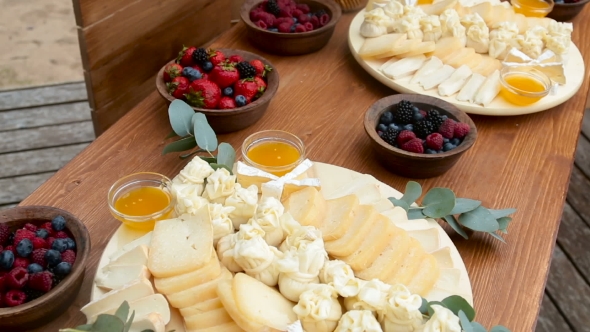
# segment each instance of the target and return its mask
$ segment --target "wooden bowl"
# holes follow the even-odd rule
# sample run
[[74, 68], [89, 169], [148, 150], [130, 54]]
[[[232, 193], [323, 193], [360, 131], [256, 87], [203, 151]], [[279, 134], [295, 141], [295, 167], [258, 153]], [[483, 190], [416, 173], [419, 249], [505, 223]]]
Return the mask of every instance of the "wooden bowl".
[[282, 33], [269, 31], [258, 27], [251, 20], [249, 15], [250, 11], [261, 3], [261, 0], [246, 0], [241, 9], [241, 18], [246, 25], [248, 38], [257, 48], [269, 53], [281, 55], [299, 55], [311, 53], [317, 51], [325, 46], [328, 42], [333, 34], [336, 25], [342, 14], [341, 8], [337, 3], [332, 0], [296, 0], [297, 3], [306, 4], [310, 7], [311, 11], [315, 11], [323, 9], [330, 15], [330, 21], [324, 26], [313, 31], [297, 33]]
[[[266, 59], [256, 54], [241, 50], [227, 49], [221, 48], [217, 50], [221, 50], [226, 56], [239, 55], [246, 61], [250, 61], [256, 59], [261, 60], [265, 65], [269, 65], [272, 69], [267, 75], [267, 89], [261, 97], [253, 102], [244, 106], [233, 109], [208, 109], [192, 107], [196, 112], [201, 112], [206, 116], [209, 123], [217, 134], [227, 133], [240, 130], [252, 125], [260, 119], [266, 111], [279, 86], [279, 75], [276, 68]], [[163, 77], [164, 68], [168, 65], [176, 60], [172, 60], [160, 69], [156, 78], [156, 86], [158, 91], [162, 97], [170, 102], [176, 99], [168, 93]]]
[[[415, 94], [398, 94], [383, 98], [374, 103], [366, 112], [364, 120], [365, 130], [371, 141], [374, 152], [377, 158], [386, 168], [394, 173], [411, 178], [426, 178], [438, 176], [446, 172], [459, 160], [460, 156], [474, 144], [477, 136], [477, 130], [473, 122], [468, 115], [450, 103], [434, 97]], [[457, 147], [449, 151], [435, 154], [423, 154], [408, 152], [390, 145], [379, 136], [376, 129], [381, 115], [386, 111], [390, 110], [402, 100], [408, 100], [421, 109], [425, 110], [436, 109], [441, 114], [460, 122], [467, 123], [470, 127], [470, 132]]]
[[25, 331], [46, 324], [56, 318], [66, 310], [78, 295], [84, 278], [85, 268], [90, 250], [90, 237], [87, 229], [81, 221], [68, 212], [57, 208], [45, 206], [23, 206], [0, 211], [0, 222], [8, 225], [11, 230], [19, 229], [26, 223], [30, 222], [36, 225], [52, 220], [56, 216], [61, 215], [65, 218], [67, 230], [71, 233], [76, 243], [76, 260], [69, 275], [53, 289], [43, 296], [19, 306], [8, 308], [0, 308], [0, 331]]
[[576, 3], [561, 3], [555, 2], [554, 6], [551, 12], [546, 16], [553, 19], [557, 21], [568, 21], [572, 19], [580, 13], [584, 7], [590, 0], [582, 0]]

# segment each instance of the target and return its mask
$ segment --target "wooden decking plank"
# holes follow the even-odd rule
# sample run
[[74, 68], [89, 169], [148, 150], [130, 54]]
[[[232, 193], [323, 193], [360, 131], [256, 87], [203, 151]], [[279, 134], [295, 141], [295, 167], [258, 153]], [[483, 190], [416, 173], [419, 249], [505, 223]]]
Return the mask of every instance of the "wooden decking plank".
[[590, 204], [588, 204], [588, 197], [590, 197], [590, 181], [576, 165], [572, 170], [567, 196], [567, 200], [570, 205], [578, 214], [586, 224], [590, 226]]
[[16, 206], [19, 204], [7, 204], [5, 205], [0, 205], [0, 211], [3, 210], [11, 208]]
[[19, 202], [29, 195], [56, 172], [49, 172], [46, 173], [22, 176], [4, 179], [0, 179], [0, 205], [13, 204]]
[[0, 154], [0, 178], [5, 178], [31, 174], [42, 173], [56, 171], [62, 167], [86, 147], [90, 144], [88, 143], [77, 144], [51, 148], [11, 153], [4, 154]]
[[580, 135], [578, 142], [575, 158], [575, 164], [587, 177], [590, 176], [590, 141], [584, 135]]
[[536, 327], [535, 332], [554, 332], [558, 331], [565, 332], [572, 332], [572, 330], [547, 294], [545, 294], [542, 303], [539, 316]]
[[45, 106], [0, 112], [0, 131], [13, 130], [52, 125], [89, 120], [91, 120], [91, 111], [87, 101], [77, 102], [64, 104]]
[[590, 139], [590, 108], [585, 109], [585, 113], [583, 119], [582, 128], [582, 132], [586, 137], [586, 138]]
[[550, 272], [550, 276], [547, 282], [547, 290], [555, 302], [555, 304], [564, 314], [567, 321], [575, 328], [577, 332], [590, 332], [590, 315], [588, 315], [587, 308], [590, 308], [590, 286], [583, 280], [578, 272], [559, 246], [555, 246]]
[[590, 228], [572, 208], [567, 202], [565, 205], [557, 240], [563, 251], [571, 258], [572, 262], [582, 274], [583, 277], [587, 282], [590, 278], [590, 256], [588, 253], [588, 245], [590, 242]]
[[45, 148], [80, 143], [87, 143], [95, 139], [92, 122], [90, 121], [80, 122], [29, 129], [0, 132], [0, 153], [3, 153]]
[[0, 111], [14, 109], [38, 106], [87, 100], [87, 92], [84, 82], [70, 83], [22, 89], [12, 90], [0, 92]]

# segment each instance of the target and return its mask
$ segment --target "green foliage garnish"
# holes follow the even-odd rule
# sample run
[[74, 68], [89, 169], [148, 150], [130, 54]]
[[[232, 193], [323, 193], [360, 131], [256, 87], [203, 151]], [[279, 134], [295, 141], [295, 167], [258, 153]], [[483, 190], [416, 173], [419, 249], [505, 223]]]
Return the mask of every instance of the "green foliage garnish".
[[390, 197], [389, 199], [395, 206], [399, 206], [405, 209], [409, 220], [429, 218], [442, 219], [448, 223], [455, 231], [465, 239], [469, 238], [465, 230], [468, 229], [475, 231], [488, 233], [495, 238], [505, 243], [504, 238], [495, 232], [498, 231], [507, 234], [507, 228], [512, 218], [507, 216], [517, 211], [514, 208], [498, 210], [488, 209], [481, 205], [481, 201], [464, 198], [457, 198], [452, 190], [438, 187], [430, 189], [425, 195], [422, 201], [422, 206], [412, 206], [415, 202], [422, 194], [422, 187], [417, 182], [409, 181], [406, 186], [405, 192], [401, 198], [397, 199]]
[[[165, 146], [162, 152], [162, 155], [173, 152], [181, 152], [198, 148], [185, 154], [179, 156], [182, 160], [200, 153], [200, 157], [211, 165], [212, 169], [226, 168], [231, 174], [236, 155], [234, 148], [229, 143], [222, 143], [218, 145], [218, 141], [215, 133], [209, 124], [204, 113], [196, 112], [184, 101], [176, 99], [169, 105], [168, 112], [171, 126], [174, 131], [165, 138], [182, 137]], [[212, 154], [217, 149], [217, 156]]]

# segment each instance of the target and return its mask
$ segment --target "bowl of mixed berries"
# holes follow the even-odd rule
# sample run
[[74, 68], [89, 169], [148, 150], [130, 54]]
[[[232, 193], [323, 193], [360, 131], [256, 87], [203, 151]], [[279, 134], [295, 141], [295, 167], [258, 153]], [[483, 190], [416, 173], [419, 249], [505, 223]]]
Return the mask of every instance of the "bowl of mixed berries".
[[340, 18], [342, 13], [341, 8], [337, 3], [331, 0], [247, 0], [241, 8], [241, 18], [246, 25], [248, 38], [256, 47], [269, 53], [284, 55], [299, 55], [311, 53], [317, 51], [325, 46], [333, 34], [337, 22]]
[[196, 111], [205, 114], [211, 127], [218, 133], [226, 133], [236, 131], [248, 127], [260, 119], [266, 111], [279, 86], [279, 76], [273, 65], [263, 57], [247, 51], [228, 49], [218, 49], [190, 47], [183, 47], [176, 59], [171, 61], [160, 70], [156, 78], [156, 87], [161, 96], [170, 102], [176, 99], [184, 100]]
[[31, 329], [47, 323], [65, 311], [77, 296], [84, 278], [85, 266], [90, 249], [90, 238], [86, 228], [82, 222], [66, 211], [48, 206], [24, 206], [0, 211], [0, 330], [18, 331]]
[[474, 123], [468, 115], [451, 104], [435, 97], [413, 94], [399, 94], [383, 98], [376, 102], [367, 110], [364, 120], [365, 131], [370, 138], [377, 158], [391, 171], [400, 175], [413, 178], [426, 178], [441, 175], [452, 167], [459, 159], [461, 155], [474, 145], [477, 135], [477, 130]]
[[552, 9], [547, 16], [548, 17], [562, 22], [571, 20], [575, 17], [582, 11], [584, 7], [590, 0], [554, 0], [554, 4]]

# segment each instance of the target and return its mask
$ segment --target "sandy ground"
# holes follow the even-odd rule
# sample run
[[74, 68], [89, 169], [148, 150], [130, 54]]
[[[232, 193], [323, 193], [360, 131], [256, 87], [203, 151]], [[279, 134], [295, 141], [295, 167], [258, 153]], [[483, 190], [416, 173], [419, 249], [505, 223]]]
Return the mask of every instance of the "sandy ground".
[[83, 80], [83, 74], [73, 9], [72, 0], [0, 0], [0, 90], [32, 86]]

